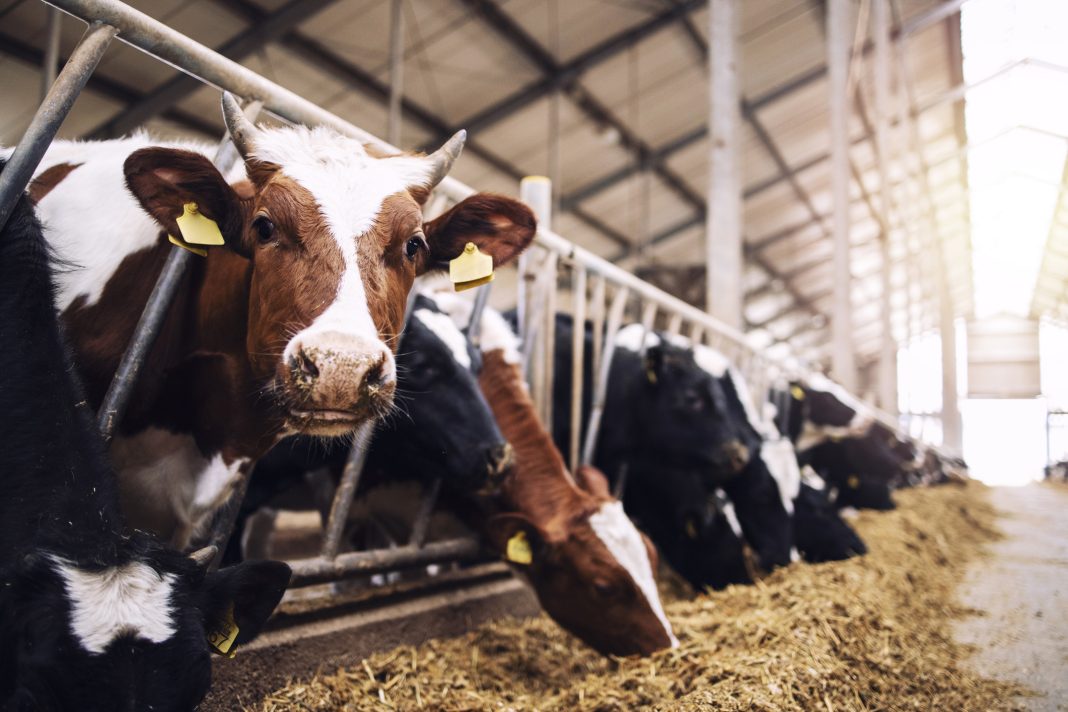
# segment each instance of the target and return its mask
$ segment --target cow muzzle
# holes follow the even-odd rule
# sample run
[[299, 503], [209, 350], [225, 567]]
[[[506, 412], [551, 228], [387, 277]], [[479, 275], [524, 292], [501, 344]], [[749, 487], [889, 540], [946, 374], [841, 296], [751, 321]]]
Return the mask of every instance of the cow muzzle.
[[738, 440], [730, 440], [723, 445], [722, 452], [722, 458], [728, 470], [733, 474], [738, 474], [748, 465], [750, 457], [750, 452], [748, 447]]
[[396, 383], [395, 361], [391, 352], [382, 342], [339, 332], [322, 332], [306, 336], [290, 344], [284, 358], [283, 375], [291, 425], [301, 433], [324, 436], [334, 436], [346, 434], [368, 420], [382, 416], [392, 407]]

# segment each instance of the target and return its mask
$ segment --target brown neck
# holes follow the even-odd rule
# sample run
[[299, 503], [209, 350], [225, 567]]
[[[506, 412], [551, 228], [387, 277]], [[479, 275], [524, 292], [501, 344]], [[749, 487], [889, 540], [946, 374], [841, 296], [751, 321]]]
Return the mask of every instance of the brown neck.
[[515, 450], [516, 468], [502, 485], [503, 504], [524, 514], [540, 526], [547, 528], [551, 521], [582, 507], [583, 493], [578, 490], [549, 434], [538, 420], [533, 403], [523, 383], [519, 368], [506, 362], [501, 349], [484, 353], [480, 385], [503, 435]]

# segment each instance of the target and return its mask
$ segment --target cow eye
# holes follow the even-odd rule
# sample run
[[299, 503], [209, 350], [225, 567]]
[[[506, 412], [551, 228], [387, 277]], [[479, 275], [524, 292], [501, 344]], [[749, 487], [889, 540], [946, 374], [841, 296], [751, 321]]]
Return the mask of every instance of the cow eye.
[[600, 580], [602, 581], [594, 580], [593, 585], [595, 590], [598, 595], [607, 598], [613, 598], [618, 592], [618, 588], [611, 582]]
[[406, 257], [413, 262], [419, 251], [428, 248], [422, 233], [417, 233], [408, 239], [405, 248]]
[[275, 231], [275, 225], [267, 216], [259, 215], [253, 222], [252, 226], [258, 240], [262, 243], [270, 242], [273, 239]]
[[685, 409], [694, 412], [699, 412], [703, 410], [705, 406], [705, 400], [697, 389], [687, 389], [683, 396], [683, 404]]

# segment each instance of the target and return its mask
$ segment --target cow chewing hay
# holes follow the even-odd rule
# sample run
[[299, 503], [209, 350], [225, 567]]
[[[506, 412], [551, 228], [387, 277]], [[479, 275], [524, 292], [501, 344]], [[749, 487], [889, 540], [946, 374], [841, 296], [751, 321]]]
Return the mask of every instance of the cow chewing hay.
[[954, 591], [968, 563], [983, 555], [984, 546], [998, 537], [986, 489], [972, 482], [968, 487], [910, 490], [899, 493], [900, 508], [891, 512], [861, 512], [855, 524], [871, 547], [870, 556], [818, 565], [792, 564], [752, 586], [735, 586], [691, 600], [674, 600], [666, 608], [682, 646], [644, 658], [604, 658], [576, 642], [546, 618], [500, 621], [459, 637], [371, 656], [360, 667], [289, 686], [269, 696], [255, 709], [264, 712], [294, 709], [331, 711], [385, 707], [399, 709], [628, 710], [646, 708], [670, 710], [1017, 709], [1014, 697], [1027, 692], [1015, 686], [982, 678], [960, 666], [968, 649], [952, 641], [951, 622], [971, 612], [956, 603]]

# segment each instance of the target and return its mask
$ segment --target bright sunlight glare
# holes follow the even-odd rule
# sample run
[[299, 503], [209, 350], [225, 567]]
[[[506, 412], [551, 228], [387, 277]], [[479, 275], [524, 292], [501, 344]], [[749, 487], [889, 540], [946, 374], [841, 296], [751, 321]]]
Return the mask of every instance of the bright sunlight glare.
[[966, 122], [969, 141], [969, 180], [971, 188], [971, 217], [976, 316], [981, 317], [999, 313], [1028, 314], [1041, 259], [1050, 230], [1066, 156], [1065, 119], [1068, 115], [1068, 46], [1063, 31], [1068, 25], [1068, 2], [1060, 0], [972, 0], [962, 7], [963, 72], [969, 88], [966, 97]]

